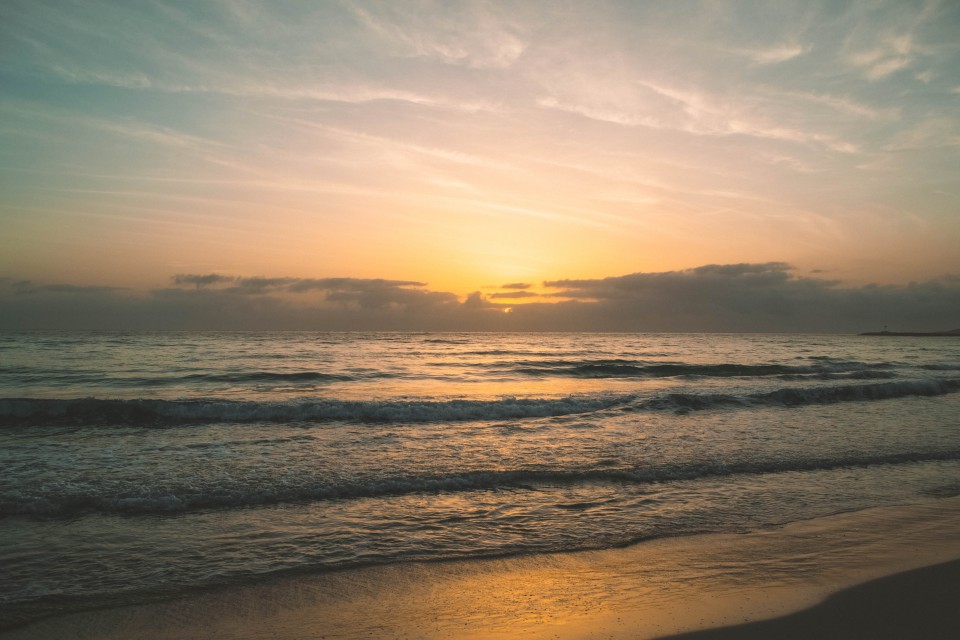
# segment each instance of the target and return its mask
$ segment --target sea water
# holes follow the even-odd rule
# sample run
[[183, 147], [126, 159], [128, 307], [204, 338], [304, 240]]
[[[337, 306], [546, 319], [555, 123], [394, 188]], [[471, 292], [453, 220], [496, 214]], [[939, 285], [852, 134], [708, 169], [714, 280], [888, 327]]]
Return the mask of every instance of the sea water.
[[937, 501], [960, 491], [960, 339], [813, 335], [376, 333], [49, 333], [0, 335], [0, 610], [7, 625], [59, 611], [143, 601], [304, 572], [348, 571], [364, 565], [548, 553], [619, 546], [670, 536], [751, 530], [875, 506]]

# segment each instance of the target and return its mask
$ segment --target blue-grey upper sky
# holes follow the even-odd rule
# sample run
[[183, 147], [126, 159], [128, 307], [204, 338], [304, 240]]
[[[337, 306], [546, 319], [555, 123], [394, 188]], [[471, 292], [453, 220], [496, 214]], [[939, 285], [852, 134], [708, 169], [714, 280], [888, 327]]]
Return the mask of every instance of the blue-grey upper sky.
[[390, 308], [403, 309], [421, 294], [470, 309], [513, 303], [515, 312], [569, 314], [601, 299], [583, 294], [596, 288], [551, 288], [555, 282], [665, 282], [664, 273], [705, 278], [701, 265], [770, 265], [790, 283], [819, 283], [820, 291], [848, 292], [950, 283], [960, 264], [960, 2], [896, 0], [797, 2], [696, 1], [570, 2], [395, 2], [210, 0], [198, 2], [5, 0], [0, 6], [0, 273], [0, 300], [87, 294], [142, 301], [172, 287], [189, 293], [189, 278], [222, 278], [194, 286], [191, 295], [236, 296], [241, 283], [283, 281], [288, 288], [260, 287], [286, 309], [362, 309], [362, 299], [331, 285], [292, 289], [294, 282], [380, 283], [378, 291], [406, 292]]

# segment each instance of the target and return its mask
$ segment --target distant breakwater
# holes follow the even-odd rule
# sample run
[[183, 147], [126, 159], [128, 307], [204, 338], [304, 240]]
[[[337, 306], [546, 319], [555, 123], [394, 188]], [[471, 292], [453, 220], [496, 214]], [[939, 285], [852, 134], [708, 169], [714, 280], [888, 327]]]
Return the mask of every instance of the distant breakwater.
[[960, 328], [948, 331], [924, 332], [893, 332], [884, 330], [879, 332], [868, 332], [860, 333], [861, 336], [879, 336], [902, 337], [960, 337]]

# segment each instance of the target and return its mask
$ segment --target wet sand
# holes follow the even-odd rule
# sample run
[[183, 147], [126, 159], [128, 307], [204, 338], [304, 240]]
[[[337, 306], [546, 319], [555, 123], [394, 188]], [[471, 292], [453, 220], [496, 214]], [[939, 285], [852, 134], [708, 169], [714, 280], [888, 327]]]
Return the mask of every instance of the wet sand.
[[671, 640], [755, 640], [777, 638], [783, 640], [816, 638], [846, 640], [855, 638], [888, 639], [920, 638], [949, 640], [960, 636], [960, 610], [957, 599], [957, 589], [960, 584], [960, 560], [877, 579], [834, 594], [820, 604], [794, 614], [774, 619], [672, 636]]
[[[53, 616], [0, 634], [4, 640], [31, 638], [119, 639], [202, 638], [272, 639], [331, 638], [659, 638], [708, 629], [682, 638], [895, 637], [937, 638], [957, 627], [957, 609], [951, 601], [960, 577], [960, 509], [960, 497], [909, 506], [880, 508], [831, 516], [748, 533], [703, 535], [650, 541], [619, 549], [472, 561], [398, 564], [315, 575], [301, 575], [191, 594], [185, 598]], [[901, 573], [921, 567], [934, 567], [918, 572]]]

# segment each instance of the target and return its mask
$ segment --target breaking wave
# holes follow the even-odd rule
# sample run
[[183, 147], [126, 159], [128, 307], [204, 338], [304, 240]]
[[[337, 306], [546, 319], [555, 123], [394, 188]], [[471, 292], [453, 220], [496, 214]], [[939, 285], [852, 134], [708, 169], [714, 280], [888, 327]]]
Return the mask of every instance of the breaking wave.
[[856, 362], [839, 364], [808, 366], [773, 364], [735, 364], [645, 363], [629, 360], [617, 359], [590, 361], [529, 361], [516, 363], [510, 371], [522, 375], [540, 377], [552, 376], [594, 378], [612, 378], [627, 377], [650, 378], [683, 377], [745, 377], [790, 376], [798, 378], [819, 378], [828, 379], [833, 376], [858, 377], [888, 377], [893, 374], [886, 372], [875, 372], [876, 369], [887, 368], [888, 364], [868, 364]]
[[504, 420], [553, 417], [587, 413], [615, 408], [626, 410], [672, 410], [683, 413], [696, 410], [769, 406], [798, 406], [844, 402], [885, 400], [911, 396], [936, 396], [960, 391], [960, 379], [925, 379], [878, 383], [780, 388], [773, 391], [744, 394], [672, 393], [645, 399], [635, 395], [570, 396], [559, 398], [503, 398], [492, 400], [400, 401], [356, 401], [332, 399], [271, 401], [240, 401], [205, 399], [162, 400], [156, 399], [34, 399], [26, 398], [0, 399], [0, 426], [41, 425], [118, 425], [151, 426], [221, 423], [313, 423], [336, 422], [381, 423], [430, 423]]
[[646, 409], [663, 410], [674, 410], [682, 412], [730, 407], [773, 406], [800, 406], [818, 404], [831, 404], [841, 402], [885, 400], [911, 396], [936, 396], [960, 391], [960, 380], [940, 379], [929, 379], [879, 383], [830, 386], [800, 387], [783, 388], [774, 391], [742, 395], [724, 394], [673, 393], [643, 402], [641, 406]]
[[532, 490], [545, 485], [573, 485], [587, 483], [643, 484], [695, 480], [703, 478], [795, 472], [826, 471], [843, 468], [960, 460], [960, 450], [836, 457], [763, 460], [714, 461], [699, 463], [654, 465], [647, 468], [619, 469], [598, 468], [565, 470], [501, 470], [458, 472], [436, 475], [418, 475], [352, 479], [335, 481], [318, 478], [286, 482], [280, 477], [265, 484], [260, 477], [247, 482], [234, 478], [230, 484], [198, 484], [196, 479], [190, 484], [151, 488], [140, 486], [93, 486], [84, 488], [68, 485], [62, 491], [25, 489], [16, 494], [0, 496], [0, 517], [24, 516], [69, 517], [90, 513], [124, 514], [132, 515], [181, 513], [200, 510], [252, 507], [346, 499], [373, 498], [429, 493], [450, 493], [499, 489]]
[[572, 396], [554, 399], [504, 398], [495, 400], [403, 401], [353, 401], [332, 399], [284, 401], [241, 401], [198, 399], [194, 400], [122, 399], [0, 399], [0, 424], [10, 425], [33, 424], [115, 425], [119, 424], [154, 425], [229, 422], [247, 423], [252, 422], [285, 423], [341, 421], [382, 423], [471, 421], [547, 417], [589, 412], [612, 407], [632, 400], [634, 396], [600, 396], [588, 397]]

